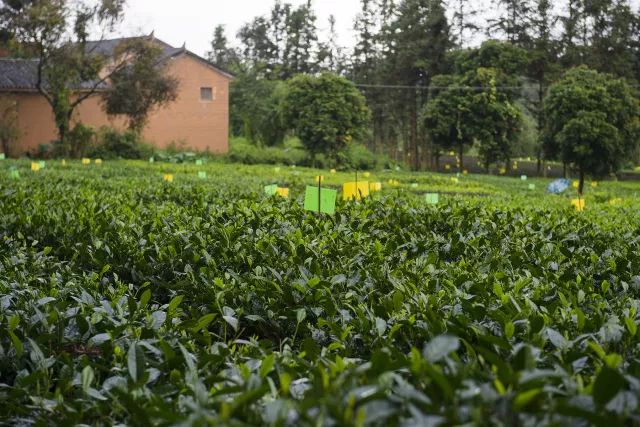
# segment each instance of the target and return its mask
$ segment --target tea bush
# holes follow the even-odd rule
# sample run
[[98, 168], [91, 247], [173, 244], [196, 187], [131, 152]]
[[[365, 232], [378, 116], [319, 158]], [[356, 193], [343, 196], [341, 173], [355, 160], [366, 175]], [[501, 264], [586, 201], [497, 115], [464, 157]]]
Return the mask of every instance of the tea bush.
[[[335, 216], [321, 216], [301, 209], [301, 190], [319, 171], [300, 169], [211, 164], [202, 166], [131, 162], [106, 162], [102, 166], [50, 165], [34, 174], [18, 163], [21, 179], [8, 180], [6, 161], [0, 171], [0, 283], [0, 422], [22, 425], [126, 424], [139, 425], [402, 425], [638, 425], [640, 354], [637, 329], [640, 305], [640, 218], [636, 199], [627, 197], [618, 204], [589, 200], [585, 212], [571, 211], [566, 198], [544, 195], [542, 180], [534, 192], [518, 194], [524, 184], [515, 179], [464, 177], [455, 185], [444, 175], [380, 173], [371, 179], [397, 178], [401, 184], [360, 203], [339, 201]], [[603, 183], [593, 193], [630, 196], [636, 184]], [[292, 187], [291, 200], [262, 195], [262, 185], [275, 182]], [[423, 204], [421, 193], [427, 190], [485, 195], [444, 194], [437, 206]], [[328, 187], [349, 179], [350, 175], [326, 173]], [[162, 173], [175, 173], [174, 183], [162, 183]], [[207, 170], [208, 179], [197, 179], [196, 170]]]

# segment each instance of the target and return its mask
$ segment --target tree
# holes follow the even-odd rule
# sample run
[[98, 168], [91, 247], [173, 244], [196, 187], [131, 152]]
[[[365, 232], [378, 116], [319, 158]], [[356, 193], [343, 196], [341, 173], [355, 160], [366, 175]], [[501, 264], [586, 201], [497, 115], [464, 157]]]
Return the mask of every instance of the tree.
[[317, 154], [322, 153], [336, 160], [339, 153], [352, 140], [362, 137], [366, 129], [369, 117], [369, 111], [365, 103], [365, 99], [351, 82], [344, 78], [331, 73], [323, 73], [317, 77], [303, 74], [296, 76], [288, 82], [288, 91], [284, 103], [284, 109], [286, 121], [295, 132], [309, 152], [314, 162]]
[[494, 0], [495, 9], [505, 11], [502, 15], [491, 23], [491, 29], [496, 30], [500, 33], [504, 34], [508, 42], [521, 47], [525, 47], [529, 45], [530, 41], [530, 15], [532, 8], [529, 0]]
[[460, 160], [460, 169], [463, 169], [463, 148], [473, 145], [476, 132], [473, 126], [475, 122], [471, 116], [471, 111], [469, 107], [470, 95], [470, 90], [462, 86], [460, 76], [437, 76], [432, 81], [433, 85], [445, 89], [437, 91], [425, 106], [423, 117], [426, 131], [433, 148], [436, 165], [442, 152], [457, 149]]
[[579, 194], [583, 193], [585, 175], [590, 175], [597, 178], [618, 171], [637, 147], [640, 125], [640, 106], [627, 82], [582, 66], [567, 72], [561, 80], [551, 86], [544, 105], [546, 120], [544, 129], [545, 145], [545, 152], [548, 157], [558, 159], [576, 168], [579, 175]]
[[449, 26], [446, 16], [444, 7], [441, 0], [403, 0], [398, 6], [396, 18], [391, 25], [392, 30], [390, 43], [395, 46], [390, 59], [394, 65], [390, 71], [398, 84], [415, 87], [415, 90], [407, 89], [402, 92], [402, 102], [405, 107], [405, 114], [408, 120], [405, 126], [408, 130], [407, 138], [413, 168], [417, 170], [421, 167], [421, 146], [425, 155], [428, 150], [424, 143], [418, 121], [418, 115], [427, 99], [423, 95], [421, 88], [429, 86], [431, 80], [435, 75], [444, 74], [448, 71], [447, 51], [454, 45], [449, 32]]
[[282, 105], [285, 94], [285, 82], [276, 81], [260, 78], [250, 72], [240, 74], [232, 81], [230, 92], [230, 114], [231, 130], [234, 135], [243, 135], [251, 142], [259, 146], [272, 146], [279, 145], [283, 142], [287, 129], [283, 119]]
[[18, 0], [0, 3], [0, 26], [10, 37], [19, 50], [18, 54], [34, 56], [37, 62], [37, 79], [35, 83], [36, 88], [52, 108], [58, 133], [59, 142], [64, 146], [73, 113], [80, 104], [103, 88], [111, 75], [126, 64], [123, 57], [120, 61], [105, 57], [93, 51], [92, 46], [88, 41], [89, 31], [100, 31], [104, 34], [113, 30], [116, 24], [122, 20], [124, 0], [102, 0], [98, 2], [91, 2], [63, 0]]
[[209, 61], [217, 67], [224, 70], [235, 70], [237, 67], [237, 56], [235, 51], [229, 47], [227, 37], [226, 37], [224, 25], [217, 25], [214, 31], [213, 39], [211, 42], [211, 50], [207, 52], [206, 56]]
[[3, 154], [8, 155], [12, 154], [12, 143], [19, 137], [19, 129], [17, 123], [18, 119], [17, 110], [17, 104], [15, 99], [11, 97], [0, 97], [0, 142]]
[[109, 89], [102, 95], [107, 115], [125, 115], [128, 119], [129, 129], [139, 134], [146, 123], [150, 112], [153, 108], [162, 106], [174, 101], [177, 97], [178, 80], [166, 72], [166, 62], [162, 55], [162, 49], [146, 38], [136, 38], [122, 44], [116, 51], [115, 57], [126, 54], [130, 61], [130, 64], [115, 71], [111, 76]]

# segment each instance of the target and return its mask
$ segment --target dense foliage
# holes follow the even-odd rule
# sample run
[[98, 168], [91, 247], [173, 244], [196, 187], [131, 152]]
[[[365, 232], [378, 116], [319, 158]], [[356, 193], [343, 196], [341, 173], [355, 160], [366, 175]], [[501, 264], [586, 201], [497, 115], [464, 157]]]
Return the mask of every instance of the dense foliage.
[[[281, 80], [299, 73], [336, 72], [351, 79], [364, 94], [372, 114], [365, 142], [372, 151], [385, 154], [416, 169], [434, 167], [443, 146], [470, 148], [465, 131], [448, 112], [457, 110], [468, 119], [458, 122], [466, 125], [469, 119], [479, 124], [484, 144], [474, 144], [488, 162], [501, 162], [515, 152], [526, 157], [538, 157], [538, 175], [543, 174], [542, 161], [556, 158], [544, 159], [540, 134], [544, 126], [543, 99], [550, 85], [557, 81], [567, 70], [580, 65], [626, 79], [633, 85], [640, 80], [640, 14], [633, 0], [565, 0], [553, 2], [546, 0], [360, 0], [361, 8], [353, 23], [356, 39], [352, 46], [338, 46], [334, 32], [335, 18], [329, 17], [329, 32], [324, 32], [309, 3], [296, 7], [285, 1], [276, 0], [269, 14], [249, 20], [235, 40], [227, 39], [222, 28], [216, 28], [211, 57], [224, 67], [267, 81]], [[473, 71], [480, 75], [479, 68], [508, 69], [510, 82], [498, 78], [494, 88], [467, 75]], [[477, 98], [499, 96], [498, 102], [487, 103], [477, 111], [456, 107], [467, 104], [455, 102], [450, 97], [464, 97], [467, 102], [474, 91]], [[482, 56], [490, 50], [480, 47], [484, 42], [510, 47], [520, 58], [496, 55]], [[430, 120], [420, 120], [420, 112], [431, 102], [436, 109]], [[458, 67], [461, 57], [471, 58], [475, 69]], [[444, 74], [453, 77], [443, 88], [442, 81], [433, 77]], [[519, 135], [514, 129], [529, 127], [527, 135]], [[437, 100], [432, 99], [444, 88], [449, 91]], [[238, 79], [234, 85], [242, 86], [247, 80]], [[450, 131], [457, 127], [462, 135]]]
[[331, 73], [324, 73], [318, 76], [301, 74], [290, 80], [284, 104], [284, 113], [286, 120], [314, 159], [320, 153], [335, 159], [346, 147], [348, 143], [364, 135], [369, 114], [364, 98], [354, 85], [346, 79]]
[[[302, 190], [320, 171], [296, 168], [120, 163], [84, 166], [68, 163], [66, 170], [53, 163], [33, 174], [26, 163], [0, 163], [0, 336], [0, 422], [29, 425], [117, 424], [264, 425], [401, 425], [630, 425], [639, 423], [640, 366], [638, 338], [640, 275], [638, 202], [628, 196], [638, 184], [600, 183], [582, 213], [570, 209], [567, 197], [544, 195], [543, 180], [534, 180], [538, 189], [521, 194], [527, 184], [515, 179], [460, 177], [457, 185], [446, 176], [380, 172], [369, 179], [385, 181], [383, 193], [361, 203], [339, 201], [335, 216], [321, 216], [301, 209]], [[275, 182], [291, 188], [291, 200], [262, 194], [262, 186]], [[440, 205], [425, 205], [422, 192], [477, 193], [485, 197], [441, 194]], [[349, 175], [324, 173], [329, 187], [353, 178]], [[21, 179], [9, 179], [9, 168], [17, 166]], [[162, 174], [174, 173], [174, 183], [162, 182]], [[399, 187], [386, 188], [387, 179], [399, 180]], [[615, 205], [608, 203], [609, 197], [626, 198]], [[198, 179], [198, 171], [207, 171], [209, 179]]]
[[598, 178], [618, 171], [637, 149], [640, 132], [640, 105], [626, 81], [582, 67], [569, 71], [559, 82], [551, 87], [545, 103], [546, 124], [545, 129], [545, 148], [551, 157], [559, 157], [564, 163], [574, 165], [580, 176], [579, 192], [582, 192], [585, 173]]

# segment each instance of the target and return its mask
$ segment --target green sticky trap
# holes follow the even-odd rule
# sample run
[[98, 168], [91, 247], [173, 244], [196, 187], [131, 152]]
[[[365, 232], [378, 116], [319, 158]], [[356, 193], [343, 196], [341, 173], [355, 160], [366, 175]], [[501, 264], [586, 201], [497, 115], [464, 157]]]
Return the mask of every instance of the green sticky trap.
[[0, 160], [5, 160], [6, 156], [5, 157], [5, 153], [0, 153]]
[[413, 188], [418, 188], [418, 183], [412, 183], [411, 186]]
[[320, 209], [318, 209], [318, 187], [312, 186], [307, 186], [305, 194], [304, 209], [307, 210], [316, 212], [320, 211], [331, 215], [335, 213], [335, 205], [337, 197], [337, 190], [324, 188], [321, 189], [320, 198]]
[[526, 181], [528, 179], [527, 175], [521, 175], [521, 177], [520, 177], [522, 181]]
[[196, 161], [196, 165], [201, 166], [203, 163], [202, 159], [197, 159]]
[[428, 204], [438, 204], [439, 200], [439, 194], [437, 193], [428, 193], [425, 195], [425, 199]]
[[277, 193], [278, 185], [276, 184], [272, 184], [274, 185], [268, 185], [264, 187], [264, 190], [267, 195], [271, 196], [276, 194]]
[[528, 185], [528, 189], [531, 190], [535, 190], [536, 186], [536, 185], [532, 183]]
[[149, 163], [154, 163], [155, 160], [154, 157], [150, 157], [149, 159]]
[[19, 179], [20, 177], [19, 171], [16, 169], [11, 169], [10, 172], [10, 177], [13, 179]]
[[45, 161], [39, 161], [39, 164], [38, 162], [40, 169], [44, 169], [46, 165]]
[[198, 171], [198, 177], [202, 179], [208, 178], [207, 177], [207, 172], [203, 171]]

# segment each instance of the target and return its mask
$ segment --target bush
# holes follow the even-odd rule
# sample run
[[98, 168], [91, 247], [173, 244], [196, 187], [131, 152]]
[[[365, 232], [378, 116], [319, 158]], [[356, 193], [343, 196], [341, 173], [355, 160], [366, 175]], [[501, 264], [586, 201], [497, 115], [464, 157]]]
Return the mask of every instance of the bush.
[[95, 130], [92, 126], [88, 126], [78, 122], [66, 135], [64, 143], [58, 140], [52, 141], [52, 148], [44, 150], [44, 146], [40, 147], [37, 156], [41, 158], [49, 157], [49, 153], [53, 157], [64, 157], [77, 158], [82, 157], [92, 150], [96, 143], [96, 139], [97, 135]]
[[273, 147], [258, 147], [249, 143], [243, 138], [236, 138], [231, 141], [229, 153], [224, 157], [227, 161], [248, 164], [272, 164], [295, 165], [304, 165], [306, 160], [307, 154], [305, 150], [295, 147], [287, 147], [283, 148]]
[[133, 131], [127, 130], [120, 132], [112, 128], [104, 127], [100, 129], [97, 138], [97, 144], [87, 151], [87, 155], [91, 157], [110, 159], [118, 158], [131, 159], [140, 159], [147, 158], [152, 155], [153, 151], [152, 147], [144, 143], [141, 137]]

